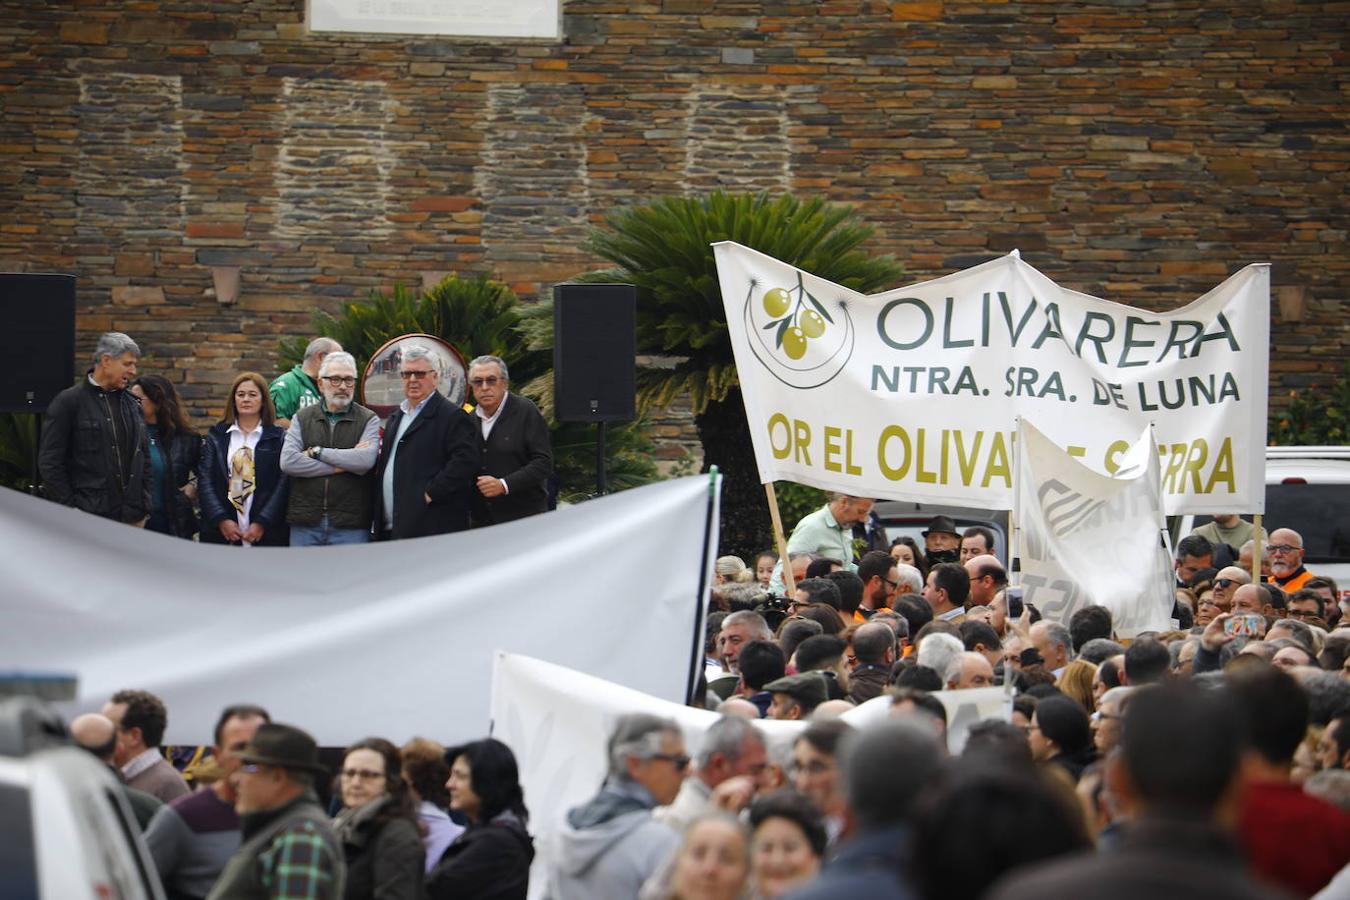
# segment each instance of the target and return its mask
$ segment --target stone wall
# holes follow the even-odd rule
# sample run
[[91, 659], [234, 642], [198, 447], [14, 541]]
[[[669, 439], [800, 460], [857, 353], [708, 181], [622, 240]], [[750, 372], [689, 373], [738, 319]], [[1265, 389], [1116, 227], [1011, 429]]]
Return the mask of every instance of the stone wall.
[[[1273, 283], [1302, 316], [1275, 317], [1272, 398], [1327, 377], [1350, 355], [1350, 330], [1342, 305], [1350, 288], [1347, 6], [1342, 2], [1054, 2], [791, 2], [575, 0], [566, 4], [561, 42], [319, 35], [306, 32], [303, 0], [140, 0], [133, 2], [2, 0], [0, 36], [0, 268], [78, 273], [80, 352], [105, 328], [129, 331], [180, 385], [199, 419], [221, 409], [223, 386], [241, 366], [273, 373], [278, 336], [307, 333], [311, 311], [449, 271], [494, 274], [528, 298], [595, 264], [578, 245], [609, 208], [666, 193], [724, 189], [788, 190], [855, 204], [878, 229], [870, 249], [898, 255], [917, 281], [1018, 248], [1027, 260], [1067, 286], [1145, 308], [1169, 308], [1191, 299], [1248, 261], [1273, 261]], [[213, 267], [240, 270], [238, 303], [225, 306], [213, 295]]]

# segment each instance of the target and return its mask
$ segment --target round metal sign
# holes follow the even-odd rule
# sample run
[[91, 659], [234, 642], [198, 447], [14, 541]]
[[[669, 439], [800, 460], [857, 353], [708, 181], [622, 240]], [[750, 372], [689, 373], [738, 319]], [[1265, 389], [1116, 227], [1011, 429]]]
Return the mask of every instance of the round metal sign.
[[423, 347], [429, 351], [439, 374], [438, 391], [458, 407], [463, 405], [467, 395], [467, 366], [463, 357], [455, 347], [442, 339], [431, 335], [418, 333], [401, 336], [389, 341], [373, 354], [365, 370], [362, 391], [362, 403], [384, 419], [398, 407], [404, 398], [402, 380], [399, 374], [403, 352], [412, 347]]

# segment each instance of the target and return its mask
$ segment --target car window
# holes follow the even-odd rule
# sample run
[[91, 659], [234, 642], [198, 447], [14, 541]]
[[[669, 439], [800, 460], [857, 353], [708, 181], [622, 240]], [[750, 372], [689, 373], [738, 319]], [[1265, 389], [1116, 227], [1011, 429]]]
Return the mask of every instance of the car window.
[[0, 785], [0, 885], [4, 885], [4, 896], [13, 900], [35, 900], [39, 895], [30, 798], [27, 788], [13, 785]]
[[1264, 522], [1269, 530], [1289, 528], [1302, 535], [1308, 562], [1350, 562], [1350, 484], [1317, 484], [1273, 484], [1267, 486]]

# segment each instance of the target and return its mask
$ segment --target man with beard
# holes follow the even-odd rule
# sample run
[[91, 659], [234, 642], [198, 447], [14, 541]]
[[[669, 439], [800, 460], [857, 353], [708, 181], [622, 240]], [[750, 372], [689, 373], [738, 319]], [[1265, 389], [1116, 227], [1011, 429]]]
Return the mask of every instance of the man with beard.
[[287, 512], [291, 546], [314, 546], [359, 543], [370, 540], [373, 511], [373, 480], [371, 475], [379, 450], [379, 420], [373, 411], [355, 402], [356, 370], [353, 355], [342, 351], [327, 353], [318, 372], [322, 402], [301, 407], [291, 420], [281, 454], [281, 469], [291, 478]]
[[1298, 533], [1290, 529], [1277, 529], [1271, 533], [1269, 543], [1265, 549], [1270, 559], [1271, 579], [1285, 593], [1293, 593], [1303, 588], [1314, 576], [1302, 565], [1305, 552], [1303, 539]]

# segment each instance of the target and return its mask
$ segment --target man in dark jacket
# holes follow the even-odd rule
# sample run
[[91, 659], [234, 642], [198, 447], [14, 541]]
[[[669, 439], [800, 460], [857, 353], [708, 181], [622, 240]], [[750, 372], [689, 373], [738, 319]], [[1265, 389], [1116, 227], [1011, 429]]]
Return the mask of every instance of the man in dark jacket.
[[[987, 895], [998, 900], [1041, 900], [1048, 897], [1089, 896], [1106, 900], [1154, 896], [1176, 898], [1259, 898], [1283, 896], [1254, 880], [1231, 832], [1220, 824], [1220, 809], [1231, 796], [1246, 742], [1240, 711], [1223, 692], [1204, 693], [1186, 684], [1164, 684], [1133, 695], [1125, 717], [1123, 747], [1128, 800], [1137, 811], [1115, 852], [1072, 857], [1015, 871]], [[1284, 843], [1284, 852], [1297, 858], [1299, 843]]]
[[290, 546], [310, 546], [366, 542], [370, 539], [374, 480], [371, 473], [379, 453], [379, 420], [373, 411], [355, 402], [356, 369], [354, 357], [342, 350], [327, 354], [318, 372], [322, 403], [302, 407], [291, 420], [281, 454], [281, 469], [290, 479], [287, 520], [290, 525]]
[[114, 520], [143, 526], [150, 513], [151, 468], [146, 427], [138, 400], [126, 390], [136, 373], [140, 349], [125, 333], [109, 332], [98, 338], [93, 367], [80, 383], [59, 393], [47, 410], [39, 453], [39, 469], [48, 499]]
[[494, 356], [481, 356], [471, 362], [468, 375], [476, 403], [475, 424], [480, 425], [482, 458], [473, 499], [473, 522], [476, 527], [515, 520], [546, 511], [548, 507], [547, 481], [554, 467], [547, 424], [531, 400], [508, 393], [508, 371], [505, 362]]
[[269, 722], [258, 728], [252, 741], [237, 756], [242, 762], [237, 777], [236, 810], [242, 818], [242, 845], [226, 865], [208, 900], [236, 900], [280, 896], [310, 900], [336, 900], [343, 897], [346, 871], [343, 853], [329, 819], [312, 794], [313, 778], [330, 774], [319, 764], [317, 744], [309, 734], [292, 726]]
[[381, 539], [400, 539], [461, 531], [469, 528], [471, 496], [480, 458], [479, 436], [472, 419], [438, 392], [439, 372], [431, 352], [416, 345], [402, 352], [399, 372], [404, 384], [405, 400], [387, 421], [377, 469], [376, 527]]

